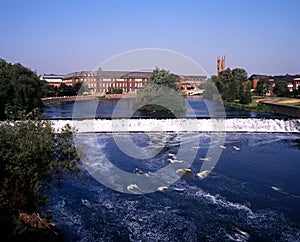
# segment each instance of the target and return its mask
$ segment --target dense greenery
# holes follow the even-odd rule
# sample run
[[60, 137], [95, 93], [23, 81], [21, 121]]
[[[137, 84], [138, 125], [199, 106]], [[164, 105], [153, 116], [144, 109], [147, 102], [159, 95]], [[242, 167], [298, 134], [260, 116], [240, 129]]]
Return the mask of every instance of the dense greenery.
[[122, 94], [123, 92], [123, 90], [121, 89], [116, 89], [112, 88], [106, 93], [109, 94]]
[[58, 87], [54, 86], [48, 86], [48, 92], [47, 96], [50, 97], [70, 96], [83, 95], [84, 93], [89, 91], [89, 90], [86, 84], [80, 81], [79, 81], [72, 85], [67, 85], [63, 83]]
[[179, 83], [179, 76], [173, 74], [168, 71], [156, 67], [151, 74], [147, 84], [144, 86], [143, 90], [137, 93], [136, 108], [143, 111], [154, 111], [169, 112], [173, 113], [180, 112], [186, 110], [186, 101], [179, 92], [180, 88]]
[[1, 59], [0, 60], [0, 119], [2, 120], [6, 118], [14, 118], [19, 112], [24, 110], [27, 112], [31, 111], [42, 106], [41, 97], [45, 97], [47, 93], [47, 86], [46, 82], [40, 80], [36, 73], [24, 67], [20, 64], [12, 64], [8, 63]]
[[257, 94], [261, 96], [265, 96], [267, 92], [268, 93], [269, 92], [271, 87], [271, 83], [267, 77], [264, 77], [262, 78], [258, 81], [257, 86], [255, 90]]
[[236, 68], [232, 70], [228, 68], [217, 75], [219, 76], [212, 76], [212, 78], [204, 84], [199, 87], [204, 89], [204, 95], [203, 93], [204, 98], [209, 99], [215, 99], [217, 96], [217, 90], [223, 101], [235, 101], [237, 100], [244, 104], [247, 104], [251, 102], [251, 93], [250, 91], [251, 87], [251, 83], [247, 79], [247, 73], [244, 69]]
[[273, 90], [274, 93], [279, 97], [287, 97], [291, 94], [290, 93], [288, 86], [286, 82], [278, 82], [275, 86]]
[[[19, 227], [17, 218], [19, 211], [31, 213], [36, 212], [46, 203], [50, 184], [57, 184], [64, 178], [66, 173], [79, 172], [79, 169], [77, 165], [78, 157], [75, 147], [71, 142], [72, 134], [70, 127], [66, 127], [59, 133], [55, 134], [49, 121], [41, 120], [32, 117], [25, 114], [23, 117], [19, 117], [19, 121], [4, 121], [0, 127], [0, 226], [8, 226], [7, 234], [18, 234], [17, 228]], [[11, 226], [4, 224], [5, 219], [11, 222]]]
[[[211, 100], [221, 101], [220, 99], [220, 95], [218, 90], [215, 84], [214, 79], [208, 79], [208, 80], [202, 83], [199, 87], [200, 89], [204, 89], [203, 96], [204, 99]], [[215, 75], [214, 77], [211, 78], [215, 78]]]
[[[10, 64], [0, 59], [0, 119], [7, 120], [0, 123], [0, 233], [5, 240], [15, 241], [16, 239], [30, 241], [56, 241], [60, 238], [50, 229], [42, 231], [26, 225], [24, 220], [19, 219], [20, 214], [28, 217], [37, 212], [46, 204], [51, 185], [58, 184], [65, 176], [65, 174], [78, 173], [79, 169], [77, 165], [78, 157], [75, 147], [72, 143], [72, 131], [70, 127], [66, 127], [60, 132], [56, 134], [52, 128], [50, 121], [43, 120], [39, 119], [38, 110], [42, 105], [40, 98], [45, 96], [49, 90], [46, 83], [40, 80], [37, 74], [19, 64]], [[44, 223], [43, 219], [36, 215], [36, 217], [39, 221]], [[78, 85], [73, 87], [79, 90], [81, 86]], [[36, 221], [31, 220], [35, 224]]]

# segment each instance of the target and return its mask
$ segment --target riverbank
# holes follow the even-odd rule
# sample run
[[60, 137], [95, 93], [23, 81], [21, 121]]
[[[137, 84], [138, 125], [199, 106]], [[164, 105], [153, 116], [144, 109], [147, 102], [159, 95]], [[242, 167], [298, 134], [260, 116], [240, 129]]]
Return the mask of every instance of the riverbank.
[[265, 113], [273, 113], [272, 109], [260, 101], [264, 100], [261, 98], [253, 98], [252, 102], [249, 104], [242, 104], [238, 102], [233, 101], [233, 102], [224, 101], [223, 103], [224, 105], [225, 106], [242, 110], [249, 111]]
[[267, 113], [272, 113], [284, 115], [294, 117], [300, 118], [300, 99], [288, 98], [267, 98], [255, 97], [250, 104], [241, 104], [238, 102], [224, 102], [224, 106], [227, 106], [232, 108], [236, 108], [241, 110], [258, 112]]
[[272, 98], [274, 99], [264, 100], [260, 102], [262, 103], [272, 110], [275, 113], [286, 115], [288, 116], [300, 118], [300, 99], [288, 98]]
[[53, 97], [41, 98], [41, 100], [44, 106], [48, 106], [60, 103], [68, 102], [81, 101], [88, 101], [98, 99], [112, 99], [131, 98], [136, 98], [136, 93], [127, 93], [125, 94], [113, 94], [97, 95], [77, 96], [71, 96]]

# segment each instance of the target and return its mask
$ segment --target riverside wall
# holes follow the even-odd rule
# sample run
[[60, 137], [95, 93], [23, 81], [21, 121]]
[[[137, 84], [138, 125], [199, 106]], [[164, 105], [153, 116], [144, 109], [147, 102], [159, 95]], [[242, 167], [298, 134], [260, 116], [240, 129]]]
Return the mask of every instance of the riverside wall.
[[67, 102], [72, 102], [76, 100], [77, 101], [82, 101], [93, 100], [97, 98], [96, 96], [64, 96], [60, 97], [51, 97], [43, 98], [41, 99], [43, 104], [43, 105], [47, 106], [60, 103]]
[[104, 96], [95, 95], [81, 96], [69, 96], [55, 97], [51, 97], [43, 98], [41, 99], [43, 104], [43, 105], [47, 106], [51, 105], [65, 102], [84, 101], [94, 100], [102, 98], [105, 99], [112, 99], [131, 98], [136, 98], [136, 93], [127, 93], [125, 94], [107, 94]]
[[274, 113], [285, 115], [289, 116], [294, 117], [300, 118], [300, 107], [289, 106], [280, 104], [276, 104], [262, 101], [262, 103], [271, 108]]

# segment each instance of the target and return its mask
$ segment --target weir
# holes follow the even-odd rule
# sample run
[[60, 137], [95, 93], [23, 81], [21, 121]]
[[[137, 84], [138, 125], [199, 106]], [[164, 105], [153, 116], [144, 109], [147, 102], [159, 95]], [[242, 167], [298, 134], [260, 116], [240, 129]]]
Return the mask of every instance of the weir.
[[109, 132], [189, 132], [224, 132], [237, 133], [241, 132], [248, 133], [262, 133], [266, 132], [271, 133], [300, 133], [300, 119], [291, 119], [287, 120], [281, 119], [263, 119], [247, 118], [243, 119], [239, 118], [231, 118], [227, 119], [114, 119], [110, 120], [104, 119], [70, 120], [53, 120], [53, 127], [58, 133], [61, 128], [67, 124], [71, 125], [78, 133]]

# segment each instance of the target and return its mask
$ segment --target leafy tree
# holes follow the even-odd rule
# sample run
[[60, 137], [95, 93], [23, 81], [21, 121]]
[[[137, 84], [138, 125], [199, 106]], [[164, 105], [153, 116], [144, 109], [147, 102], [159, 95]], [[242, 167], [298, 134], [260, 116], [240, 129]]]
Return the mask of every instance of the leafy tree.
[[152, 86], [155, 85], [165, 86], [169, 88], [176, 90], [174, 91], [178, 91], [180, 90], [179, 83], [179, 76], [171, 73], [169, 71], [162, 69], [158, 69], [160, 68], [156, 67], [151, 74], [147, 84], [152, 85]]
[[[247, 80], [247, 72], [243, 69], [239, 68], [231, 69], [227, 68], [227, 69], [221, 72], [220, 72], [218, 76], [213, 76], [212, 79], [217, 87], [223, 100], [231, 102], [235, 100], [239, 100], [244, 103], [249, 101], [250, 100], [251, 100], [251, 94], [249, 86]], [[250, 94], [250, 98], [249, 97]]]
[[40, 80], [36, 73], [24, 67], [20, 64], [10, 64], [0, 58], [0, 119], [4, 119], [8, 117], [12, 118], [16, 116], [19, 112], [24, 110], [27, 112], [33, 111], [34, 109], [42, 107], [41, 97], [45, 97], [47, 94], [47, 86], [46, 82]]
[[46, 120], [28, 119], [28, 116], [24, 116], [22, 121], [8, 121], [3, 123], [0, 127], [0, 185], [0, 208], [7, 208], [13, 211], [22, 210], [33, 212], [40, 206], [43, 205], [43, 197], [46, 188], [50, 185], [52, 181], [58, 182], [63, 178], [66, 172], [71, 171], [79, 171], [76, 162], [78, 158], [74, 145], [71, 142], [72, 132], [70, 127], [65, 127], [60, 133], [55, 134], [51, 126], [51, 122]]
[[76, 83], [72, 85], [74, 95], [83, 95], [84, 92], [88, 92], [89, 90], [89, 89], [86, 83], [82, 82], [83, 81], [80, 81], [76, 82]]
[[257, 84], [256, 91], [259, 95], [263, 96], [267, 94], [266, 93], [270, 91], [271, 83], [268, 78], [264, 77], [260, 79]]
[[277, 96], [281, 97], [285, 97], [289, 95], [290, 92], [288, 86], [286, 82], [280, 81], [282, 82], [278, 82], [275, 86], [273, 90], [274, 93], [278, 95]]
[[228, 67], [227, 69], [219, 73], [219, 74], [215, 79], [216, 83], [215, 83], [220, 93], [223, 100], [227, 100], [228, 96], [229, 88], [231, 83], [233, 79], [232, 77], [232, 73], [230, 69]]
[[[16, 238], [23, 237], [31, 231], [37, 235], [41, 233], [31, 228], [26, 228], [19, 219], [19, 211], [29, 213], [38, 212], [46, 203], [52, 185], [59, 184], [66, 176], [66, 174], [74, 173], [78, 174], [79, 170], [77, 163], [79, 159], [72, 141], [72, 129], [68, 126], [62, 129], [60, 133], [55, 134], [49, 120], [30, 119], [30, 116], [25, 115], [22, 117], [18, 117], [19, 121], [9, 121], [3, 122], [0, 126], [0, 224], [2, 236]], [[41, 241], [34, 237], [35, 241]]]
[[171, 113], [185, 111], [186, 109], [186, 102], [179, 92], [180, 89], [179, 84], [179, 76], [171, 73], [163, 69], [156, 67], [151, 74], [147, 84], [144, 87], [142, 91], [138, 92], [136, 102], [135, 108], [144, 111], [159, 111]]
[[241, 94], [240, 103], [243, 104], [248, 104], [252, 102], [252, 96], [250, 91], [246, 91]]
[[211, 77], [213, 78], [207, 80], [206, 82], [202, 83], [199, 87], [200, 89], [204, 89], [203, 96], [204, 99], [211, 100], [218, 100], [219, 96], [219, 93], [214, 81], [213, 80], [214, 77]]

